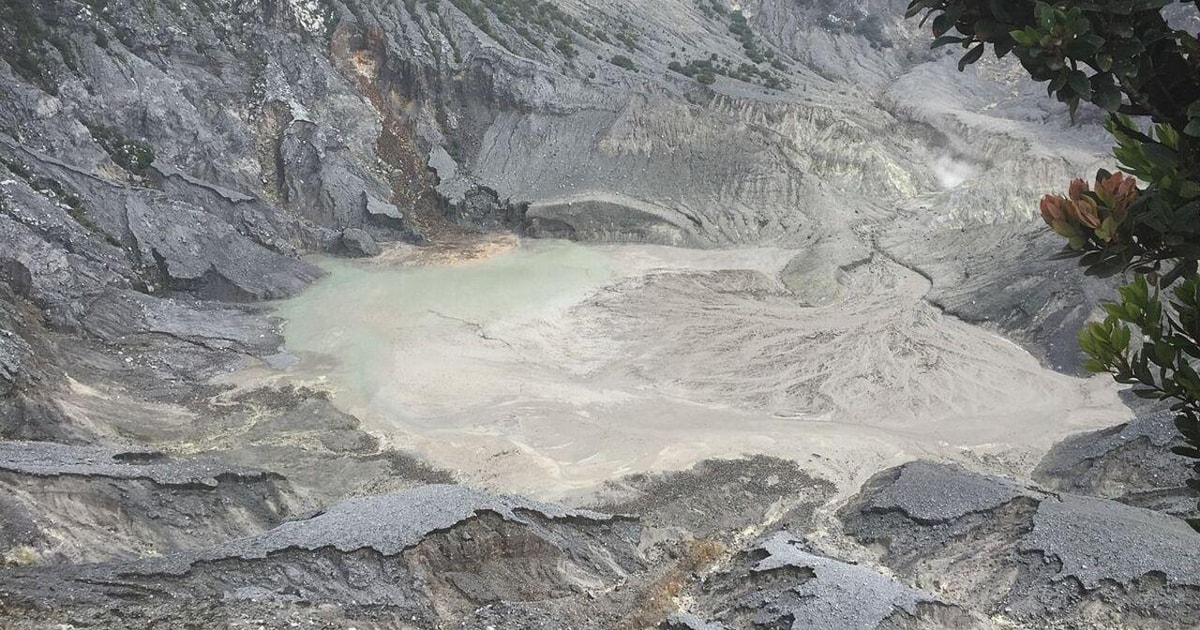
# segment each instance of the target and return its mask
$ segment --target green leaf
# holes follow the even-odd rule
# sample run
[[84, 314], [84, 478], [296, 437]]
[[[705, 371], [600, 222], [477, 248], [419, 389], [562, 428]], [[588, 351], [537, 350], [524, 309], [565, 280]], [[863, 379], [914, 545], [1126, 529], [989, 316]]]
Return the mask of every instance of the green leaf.
[[1034, 46], [1038, 39], [1037, 34], [1030, 29], [1018, 30], [1010, 31], [1009, 36], [1018, 44], [1026, 48]]
[[1146, 143], [1141, 146], [1146, 159], [1165, 168], [1174, 168], [1178, 166], [1178, 156], [1176, 152], [1164, 144], [1156, 143]]
[[998, 19], [1004, 22], [1011, 22], [1013, 21], [1011, 16], [1007, 9], [1007, 0], [989, 0], [989, 7], [992, 14]]
[[1184, 199], [1192, 200], [1200, 196], [1200, 183], [1189, 179], [1190, 180], [1183, 180], [1180, 184], [1178, 192]]
[[1178, 446], [1171, 448], [1171, 452], [1175, 454], [1194, 459], [1200, 459], [1200, 449], [1184, 446]]
[[967, 40], [963, 36], [943, 35], [942, 36], [935, 38], [930, 47], [931, 49], [955, 43], [959, 43]]
[[1179, 414], [1174, 419], [1174, 423], [1178, 431], [1185, 436], [1189, 436], [1197, 434], [1200, 432], [1200, 427], [1196, 421], [1196, 420], [1184, 414]]
[[1078, 342], [1081, 348], [1088, 354], [1098, 359], [1103, 359], [1107, 353], [1105, 351], [1099, 340], [1104, 336], [1104, 332], [1103, 328], [1099, 323], [1091, 322], [1079, 330], [1078, 335]]
[[1074, 92], [1084, 99], [1090, 98], [1091, 94], [1091, 87], [1087, 76], [1083, 71], [1075, 70], [1068, 75], [1068, 84]]
[[980, 43], [965, 54], [958, 63], [958, 68], [960, 72], [964, 71], [966, 67], [978, 61], [981, 57], [985, 49], [985, 44]]
[[1113, 346], [1118, 352], [1122, 352], [1127, 349], [1128, 349], [1131, 338], [1131, 330], [1126, 326], [1120, 326], [1114, 330], [1111, 340]]
[[1112, 257], [1085, 268], [1085, 275], [1088, 275], [1103, 278], [1110, 277], [1124, 271], [1125, 265], [1124, 261], [1118, 257]]
[[1101, 50], [1105, 42], [1104, 38], [1094, 34], [1088, 34], [1073, 40], [1063, 49], [1067, 57], [1081, 60], [1086, 59], [1091, 57]]
[[1123, 318], [1127, 318], [1124, 304], [1110, 303], [1103, 303], [1101, 306], [1110, 317]]
[[1108, 366], [1097, 358], [1089, 358], [1084, 360], [1083, 368], [1089, 372], [1098, 373], [1108, 372]]
[[1147, 279], [1144, 275], [1139, 275], [1133, 282], [1127, 285], [1130, 289], [1130, 294], [1134, 302], [1140, 305], [1144, 305], [1148, 302], [1150, 295], [1149, 283]]
[[1049, 260], [1055, 261], [1079, 258], [1083, 253], [1080, 251], [1065, 246], [1063, 249], [1049, 257]]
[[1122, 96], [1120, 90], [1115, 86], [1111, 84], [1098, 86], [1093, 93], [1092, 101], [1098, 106], [1111, 113], [1117, 112], [1122, 103]]
[[932, 28], [934, 35], [940, 37], [949, 31], [956, 24], [954, 19], [949, 13], [943, 13], [934, 19]]
[[1005, 38], [1003, 39], [997, 39], [993, 44], [995, 54], [998, 59], [1006, 56], [1014, 48], [1015, 42], [1009, 38]]
[[1068, 77], [1068, 73], [1064, 72], [1057, 75], [1049, 84], [1047, 88], [1047, 94], [1048, 96], [1062, 89], [1066, 85]]
[[1173, 149], [1178, 148], [1178, 141], [1179, 137], [1178, 133], [1173, 126], [1166, 124], [1159, 124], [1155, 126], [1155, 134], [1162, 144]]
[[1178, 352], [1174, 347], [1167, 343], [1152, 344], [1148, 343], [1144, 346], [1148, 350], [1152, 347], [1154, 353], [1152, 357], [1158, 365], [1166, 367], [1174, 363], [1176, 357]]
[[1057, 12], [1054, 7], [1044, 2], [1038, 1], [1035, 6], [1035, 16], [1041, 29], [1047, 31], [1053, 28]]

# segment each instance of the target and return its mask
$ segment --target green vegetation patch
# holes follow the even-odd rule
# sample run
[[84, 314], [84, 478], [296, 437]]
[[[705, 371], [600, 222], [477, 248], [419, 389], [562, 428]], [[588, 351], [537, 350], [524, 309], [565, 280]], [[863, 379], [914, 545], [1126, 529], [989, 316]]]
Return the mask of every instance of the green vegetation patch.
[[[535, 0], [449, 0], [452, 4], [471, 20], [475, 27], [503, 45], [507, 49], [512, 50], [498, 33], [497, 23], [503, 24], [539, 50], [548, 50], [549, 42], [553, 42], [552, 47], [568, 58], [578, 56], [574, 41], [578, 38], [615, 45], [619, 43], [631, 51], [637, 50], [637, 37], [626, 22], [609, 29], [592, 28], [551, 2]], [[432, 11], [436, 6], [436, 0], [426, 0], [426, 8]]]
[[148, 146], [142, 143], [125, 138], [109, 127], [97, 124], [88, 124], [87, 126], [92, 136], [110, 156], [113, 161], [129, 172], [143, 177], [155, 159], [154, 151]]
[[83, 227], [93, 231], [99, 231], [96, 225], [89, 217], [83, 200], [77, 195], [66, 190], [60, 182], [51, 178], [34, 175], [28, 167], [19, 161], [0, 158], [0, 163], [12, 173], [27, 182], [30, 187], [44, 196], [57, 202], [65, 207], [69, 216]]
[[561, 37], [555, 44], [555, 49], [557, 50], [569, 59], [577, 56], [578, 52], [575, 48], [572, 40], [568, 37]]
[[0, 163], [8, 169], [13, 174], [22, 179], [28, 180], [32, 174], [26, 166], [20, 162], [15, 160], [10, 160], [0, 157]]
[[707, 18], [727, 23], [728, 30], [740, 43], [750, 63], [735, 63], [728, 59], [721, 59], [714, 53], [707, 59], [696, 59], [686, 63], [670, 62], [668, 69], [694, 79], [703, 84], [713, 84], [718, 75], [776, 90], [787, 89], [791, 85], [788, 79], [776, 73], [786, 73], [791, 69], [785, 62], [778, 58], [773, 50], [763, 47], [754, 33], [745, 15], [738, 9], [730, 10], [719, 0], [696, 0], [701, 11]]
[[82, 199], [78, 196], [65, 190], [60, 182], [46, 177], [35, 177], [29, 180], [30, 186], [47, 197], [56, 200], [66, 207], [69, 216], [82, 226], [90, 230], [96, 231], [97, 227], [88, 216], [87, 211]]
[[698, 5], [702, 13], [709, 19], [716, 19], [728, 15], [729, 11], [719, 0], [698, 0]]
[[632, 59], [624, 55], [618, 54], [612, 57], [610, 61], [613, 65], [617, 66], [629, 71], [636, 71], [636, 67]]
[[776, 90], [782, 90], [790, 87], [790, 82], [769, 69], [746, 63], [741, 63], [735, 66], [729, 59], [720, 58], [714, 53], [709, 58], [688, 61], [685, 65], [673, 60], [668, 66], [668, 70], [690, 77], [703, 84], [710, 85], [715, 82], [718, 75]]
[[78, 71], [78, 58], [70, 41], [54, 29], [62, 20], [57, 6], [44, 7], [39, 15], [33, 8], [37, 3], [26, 0], [0, 0], [0, 56], [25, 80], [52, 94], [57, 94], [57, 82], [52, 73], [54, 56], [58, 58], [64, 66], [74, 72]]
[[705, 59], [701, 60], [693, 60], [683, 64], [676, 61], [670, 62], [668, 66], [669, 70], [692, 78], [705, 85], [709, 85], [715, 82], [717, 71], [716, 67], [712, 59]]
[[729, 13], [729, 31], [736, 36], [741, 43], [748, 58], [755, 63], [762, 63], [770, 60], [774, 56], [774, 52], [768, 49], [764, 49], [759, 46], [758, 41], [746, 19], [740, 10], [735, 10]]

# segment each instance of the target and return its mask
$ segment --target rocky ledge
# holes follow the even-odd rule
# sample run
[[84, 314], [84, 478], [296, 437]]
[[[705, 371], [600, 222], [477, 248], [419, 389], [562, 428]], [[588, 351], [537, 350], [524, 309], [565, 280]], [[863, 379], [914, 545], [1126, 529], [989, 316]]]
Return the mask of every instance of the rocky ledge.
[[[1200, 611], [1200, 566], [1195, 533], [1175, 516], [1098, 497], [1050, 492], [1029, 483], [971, 472], [956, 466], [918, 461], [878, 474], [833, 516], [815, 510], [830, 497], [830, 487], [806, 476], [788, 461], [759, 458], [704, 462], [693, 469], [654, 477], [635, 476], [613, 485], [602, 504], [639, 508], [641, 516], [609, 514], [502, 496], [457, 485], [434, 484], [346, 501], [260, 530], [156, 557], [22, 568], [0, 571], [0, 619], [13, 628], [47, 628], [61, 625], [114, 627], [263, 624], [269, 627], [556, 628], [665, 628], [673, 630], [834, 627], [851, 629], [1185, 627]], [[67, 467], [98, 464], [106, 478], [124, 478], [128, 471], [110, 470], [110, 454], [88, 449], [68, 458]], [[715, 506], [732, 504], [738, 509], [709, 516]]]
[[972, 609], [1028, 627], [1092, 628], [1101, 627], [1184, 627], [1200, 613], [1200, 553], [1195, 545], [1198, 536], [1181, 518], [1103, 498], [1049, 492], [1039, 488], [946, 465], [918, 462], [877, 475], [841, 513], [846, 534], [863, 545], [877, 545], [883, 550], [879, 561], [899, 576]]

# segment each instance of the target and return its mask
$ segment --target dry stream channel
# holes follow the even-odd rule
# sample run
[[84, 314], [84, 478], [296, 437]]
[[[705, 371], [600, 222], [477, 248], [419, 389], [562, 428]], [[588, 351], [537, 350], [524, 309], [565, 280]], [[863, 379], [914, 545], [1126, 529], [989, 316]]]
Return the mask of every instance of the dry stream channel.
[[1130, 416], [1107, 378], [1080, 379], [1052, 372], [1019, 346], [989, 331], [944, 314], [924, 301], [928, 280], [880, 256], [840, 274], [837, 297], [820, 306], [806, 306], [779, 281], [780, 272], [798, 252], [780, 249], [693, 250], [644, 245], [583, 245], [566, 242], [529, 240], [485, 258], [440, 264], [414, 264], [391, 255], [375, 261], [317, 260], [329, 275], [299, 297], [279, 304], [288, 348], [299, 361], [269, 378], [275, 382], [317, 383], [333, 392], [336, 405], [361, 418], [370, 430], [481, 487], [559, 500], [583, 496], [604, 482], [631, 473], [685, 468], [706, 458], [764, 454], [792, 459], [850, 493], [874, 471], [919, 457], [964, 461], [1007, 474], [1026, 474], [1047, 447], [1072, 432], [1115, 424]]

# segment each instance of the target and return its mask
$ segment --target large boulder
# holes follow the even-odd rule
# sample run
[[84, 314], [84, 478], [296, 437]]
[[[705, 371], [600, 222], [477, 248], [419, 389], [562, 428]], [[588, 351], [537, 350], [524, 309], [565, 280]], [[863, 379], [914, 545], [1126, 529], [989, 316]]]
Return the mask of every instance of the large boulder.
[[339, 251], [351, 257], [372, 257], [381, 254], [381, 249], [370, 234], [361, 229], [355, 228], [343, 230], [340, 237], [340, 246]]

